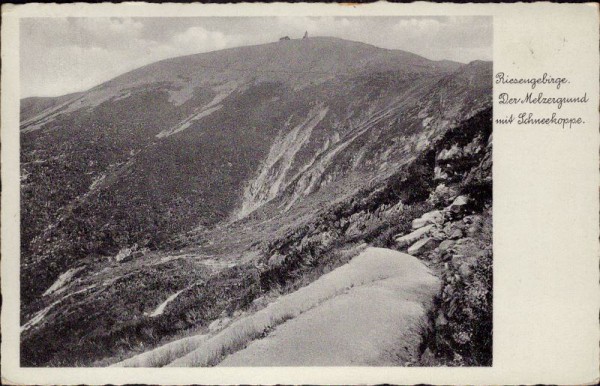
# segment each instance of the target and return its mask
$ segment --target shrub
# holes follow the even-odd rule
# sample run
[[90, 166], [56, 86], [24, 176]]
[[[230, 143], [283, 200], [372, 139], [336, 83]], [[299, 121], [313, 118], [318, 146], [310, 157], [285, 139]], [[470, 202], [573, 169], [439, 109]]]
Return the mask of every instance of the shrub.
[[481, 212], [492, 203], [493, 185], [492, 180], [473, 180], [468, 183], [461, 186], [461, 193], [469, 196], [470, 198], [469, 203], [467, 208], [473, 212]]

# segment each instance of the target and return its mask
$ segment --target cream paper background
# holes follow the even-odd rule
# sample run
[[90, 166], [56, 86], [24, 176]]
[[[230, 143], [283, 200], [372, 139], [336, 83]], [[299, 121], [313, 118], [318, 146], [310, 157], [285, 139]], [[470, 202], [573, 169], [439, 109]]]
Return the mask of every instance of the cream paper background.
[[[598, 98], [599, 92], [598, 7], [591, 4], [430, 4], [426, 3], [350, 5], [294, 4], [188, 5], [128, 3], [124, 4], [84, 4], [4, 6], [2, 10], [2, 207], [1, 271], [2, 275], [2, 383], [37, 384], [102, 384], [106, 383], [219, 384], [372, 384], [376, 383], [487, 384], [545, 383], [566, 384], [596, 383], [599, 375], [599, 195], [599, 167]], [[211, 15], [253, 16], [274, 15], [494, 15], [494, 72], [502, 71], [514, 77], [541, 76], [544, 72], [571, 79], [562, 94], [577, 95], [587, 90], [589, 104], [564, 107], [561, 112], [581, 116], [587, 124], [571, 129], [541, 126], [494, 125], [494, 355], [492, 368], [358, 368], [261, 368], [109, 369], [105, 368], [69, 369], [19, 368], [18, 344], [19, 328], [19, 152], [18, 112], [19, 108], [19, 17], [38, 16], [204, 16]], [[497, 105], [497, 95], [502, 91], [523, 94], [529, 86], [494, 86], [494, 115], [499, 118], [522, 109]], [[549, 108], [526, 106], [532, 112], [548, 112]], [[538, 90], [555, 94], [549, 87]]]

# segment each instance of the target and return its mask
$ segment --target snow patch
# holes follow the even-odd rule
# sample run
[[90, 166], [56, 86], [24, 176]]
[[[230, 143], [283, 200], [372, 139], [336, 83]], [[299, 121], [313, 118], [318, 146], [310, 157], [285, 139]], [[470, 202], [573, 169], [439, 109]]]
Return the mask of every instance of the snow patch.
[[89, 190], [91, 191], [98, 187], [104, 180], [106, 178], [106, 174], [102, 174], [93, 180], [91, 186], [90, 184]]
[[188, 288], [185, 288], [175, 293], [170, 296], [153, 311], [153, 312], [147, 315], [150, 317], [156, 317], [164, 313], [166, 306], [176, 298], [178, 298], [176, 297]]
[[258, 175], [245, 189], [242, 207], [238, 214], [238, 218], [242, 218], [249, 214], [267, 202], [273, 199], [278, 193], [286, 188], [284, 184], [290, 168], [297, 153], [309, 139], [314, 128], [321, 122], [330, 109], [320, 104], [312, 109], [305, 120], [284, 135], [278, 136], [271, 147], [268, 155], [262, 166]]
[[68, 270], [59, 276], [57, 280], [44, 292], [42, 296], [47, 296], [55, 292], [61, 292], [65, 289], [65, 285], [72, 279], [74, 275], [83, 269], [85, 267], [80, 267], [76, 268], [72, 268]]
[[115, 99], [114, 97], [113, 101], [117, 101], [125, 99], [131, 96], [131, 92], [130, 91], [126, 91], [119, 94]]
[[[182, 131], [190, 127], [194, 122], [207, 116], [222, 108], [220, 103], [239, 87], [238, 82], [230, 81], [226, 83], [212, 88], [212, 90], [217, 93], [210, 102], [202, 107], [187, 118], [182, 122], [169, 129], [161, 131], [156, 137], [161, 138], [167, 137], [174, 134]], [[194, 88], [194, 84], [186, 84], [181, 90], [173, 91], [174, 90], [169, 91], [170, 97], [170, 102], [177, 106], [183, 104], [193, 96]]]
[[422, 127], [424, 128], [428, 126], [433, 119], [432, 117], [428, 117], [424, 119], [423, 119], [422, 123]]
[[43, 321], [49, 312], [57, 305], [66, 299], [70, 297], [89, 290], [95, 288], [97, 285], [92, 285], [82, 289], [69, 294], [54, 302], [45, 308], [35, 314], [28, 322], [21, 326], [20, 331], [23, 332], [33, 327]]
[[202, 109], [201, 111], [192, 115], [179, 124], [167, 130], [162, 131], [155, 136], [158, 138], [164, 138], [172, 135], [182, 131], [190, 127], [194, 122], [212, 114], [212, 113], [221, 109], [223, 105], [218, 105], [216, 106]]
[[28, 321], [25, 325], [21, 326], [21, 327], [20, 331], [23, 332], [40, 323], [46, 316], [53, 307], [60, 303], [61, 300], [59, 300], [54, 302], [47, 307], [35, 314], [33, 318]]
[[[331, 163], [335, 156], [350, 145], [354, 141], [373, 127], [382, 120], [393, 114], [397, 110], [391, 105], [386, 108], [379, 110], [374, 110], [370, 111], [368, 117], [362, 122], [357, 123], [353, 129], [353, 133], [346, 136], [345, 138], [339, 139], [317, 160], [316, 159], [299, 173], [295, 188], [291, 198], [283, 210], [288, 211], [298, 200], [298, 199], [311, 193], [318, 189], [323, 181], [322, 177], [327, 166]], [[357, 168], [364, 155], [365, 149], [362, 148], [359, 153], [353, 160], [352, 168]]]
[[[35, 116], [28, 119], [21, 123], [21, 132], [26, 133], [32, 132], [41, 129], [43, 125], [51, 121], [53, 118], [62, 113], [74, 109], [70, 109], [67, 107], [71, 107], [76, 103], [74, 102], [80, 101], [82, 97], [76, 96], [56, 106], [44, 110]], [[66, 111], [62, 110], [66, 109]]]

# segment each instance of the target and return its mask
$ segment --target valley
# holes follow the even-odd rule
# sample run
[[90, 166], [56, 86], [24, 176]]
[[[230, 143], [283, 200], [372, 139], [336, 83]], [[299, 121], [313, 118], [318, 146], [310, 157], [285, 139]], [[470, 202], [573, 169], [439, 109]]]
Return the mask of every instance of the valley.
[[[389, 50], [336, 38], [316, 37], [222, 50], [166, 60], [129, 72], [87, 91], [58, 98], [29, 98], [21, 101], [21, 362], [23, 366], [123, 366], [304, 365], [491, 365], [492, 236], [492, 63], [477, 61], [466, 64], [429, 60], [403, 51]], [[314, 330], [338, 342], [339, 346], [302, 335]], [[306, 342], [306, 352], [292, 353], [293, 342]], [[356, 338], [355, 343], [336, 338], [335, 332]], [[364, 322], [340, 323], [354, 316]]]

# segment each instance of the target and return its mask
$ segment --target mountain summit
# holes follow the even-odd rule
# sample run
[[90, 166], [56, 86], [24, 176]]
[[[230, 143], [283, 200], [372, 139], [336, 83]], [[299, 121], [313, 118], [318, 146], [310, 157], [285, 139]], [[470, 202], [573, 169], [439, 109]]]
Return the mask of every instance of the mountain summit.
[[[304, 39], [296, 39], [260, 45], [239, 47], [163, 60], [123, 74], [90, 90], [83, 95], [76, 93], [72, 97], [48, 98], [43, 100], [55, 99], [58, 103], [76, 99], [80, 103], [70, 109], [97, 105], [115, 96], [122, 95], [134, 88], [161, 82], [169, 83], [169, 94], [176, 103], [183, 103], [190, 98], [195, 87], [220, 85], [225, 78], [229, 81], [244, 82], [250, 80], [272, 82], [276, 81], [299, 87], [304, 87], [340, 76], [348, 76], [363, 72], [377, 72], [396, 71], [402, 73], [435, 73], [451, 71], [461, 66], [457, 63], [448, 61], [432, 61], [406, 51], [381, 49], [368, 44], [329, 37], [316, 37]], [[31, 116], [25, 111], [23, 122], [27, 128]], [[23, 102], [26, 104], [41, 98], [28, 98]], [[40, 126], [32, 125], [30, 130]]]

